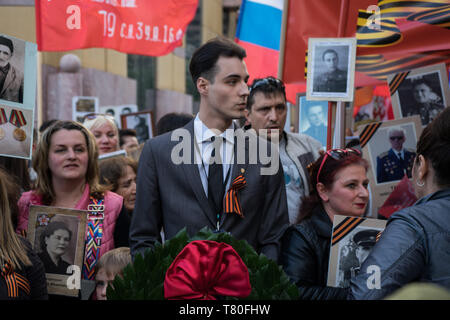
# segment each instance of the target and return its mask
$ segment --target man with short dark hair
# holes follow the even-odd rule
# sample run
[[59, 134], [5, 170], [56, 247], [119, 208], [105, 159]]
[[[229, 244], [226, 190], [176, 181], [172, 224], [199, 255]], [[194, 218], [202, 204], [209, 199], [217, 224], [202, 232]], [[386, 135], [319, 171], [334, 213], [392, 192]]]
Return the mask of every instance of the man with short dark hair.
[[11, 65], [10, 60], [14, 52], [14, 46], [12, 40], [9, 39], [3, 36], [0, 36], [0, 99], [2, 99], [14, 102], [23, 103], [23, 93], [24, 81], [23, 74], [13, 66]]
[[[269, 164], [262, 164], [258, 156], [256, 163], [249, 161], [250, 149], [254, 147], [250, 141], [250, 137], [245, 137], [243, 130], [235, 127], [233, 120], [243, 117], [248, 95], [247, 81], [249, 77], [244, 60], [246, 54], [244, 49], [231, 40], [224, 38], [213, 38], [194, 52], [189, 67], [193, 81], [200, 95], [199, 114], [184, 127], [151, 139], [146, 143], [139, 162], [136, 206], [133, 214], [130, 232], [130, 242], [132, 254], [143, 253], [145, 249], [153, 247], [155, 242], [160, 240], [160, 232], [163, 227], [166, 240], [172, 238], [185, 226], [190, 237], [206, 226], [216, 232], [229, 232], [238, 239], [245, 239], [258, 253], [262, 253], [277, 262], [280, 248], [280, 239], [289, 222], [282, 171], [278, 166], [273, 174], [261, 174], [267, 166], [279, 160], [279, 156], [271, 158]], [[267, 141], [254, 137], [257, 145], [268, 145]], [[241, 151], [245, 157], [240, 158]]]
[[252, 129], [256, 130], [257, 134], [279, 144], [280, 152], [280, 157], [284, 172], [289, 214], [289, 222], [292, 224], [297, 222], [297, 218], [300, 208], [302, 197], [309, 194], [309, 175], [307, 166], [319, 157], [319, 151], [322, 147], [318, 141], [304, 134], [297, 134], [284, 131], [287, 113], [286, 97], [284, 84], [278, 79], [271, 77], [260, 79], [255, 79], [251, 87], [247, 105], [246, 118]]
[[133, 150], [139, 147], [139, 143], [138, 143], [136, 131], [133, 129], [120, 129], [119, 132], [119, 147], [124, 150], [128, 153], [132, 150]]

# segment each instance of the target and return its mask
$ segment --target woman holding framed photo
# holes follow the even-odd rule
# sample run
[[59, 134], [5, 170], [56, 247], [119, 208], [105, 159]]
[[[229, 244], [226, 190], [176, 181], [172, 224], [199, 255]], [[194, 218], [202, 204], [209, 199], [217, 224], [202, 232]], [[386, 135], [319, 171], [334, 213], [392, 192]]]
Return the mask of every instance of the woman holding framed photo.
[[[40, 205], [64, 208], [70, 208], [89, 211], [86, 241], [86, 246], [91, 249], [85, 251], [85, 259], [94, 249], [97, 260], [104, 253], [115, 247], [114, 241], [115, 225], [123, 206], [123, 198], [113, 192], [107, 191], [99, 184], [98, 149], [93, 134], [85, 127], [78, 122], [70, 121], [58, 121], [53, 126], [46, 130], [39, 142], [33, 162], [33, 167], [37, 173], [36, 189], [22, 194], [19, 203], [18, 232], [26, 231], [28, 226], [29, 210], [31, 205]], [[93, 269], [94, 264], [83, 268], [83, 279], [93, 280]], [[95, 226], [99, 226], [104, 232], [89, 232], [91, 227], [93, 231]], [[95, 247], [89, 246], [94, 240], [96, 243]]]
[[281, 262], [286, 273], [297, 286], [299, 290], [300, 299], [307, 300], [345, 300], [348, 292], [348, 288], [341, 288], [327, 287], [328, 266], [334, 216], [338, 214], [349, 216], [362, 216], [365, 212], [369, 198], [368, 185], [369, 181], [367, 177], [368, 164], [366, 160], [361, 157], [361, 153], [354, 148], [329, 150], [317, 159], [310, 167], [311, 187], [309, 196], [303, 199], [297, 224], [291, 225], [286, 231], [282, 240]]

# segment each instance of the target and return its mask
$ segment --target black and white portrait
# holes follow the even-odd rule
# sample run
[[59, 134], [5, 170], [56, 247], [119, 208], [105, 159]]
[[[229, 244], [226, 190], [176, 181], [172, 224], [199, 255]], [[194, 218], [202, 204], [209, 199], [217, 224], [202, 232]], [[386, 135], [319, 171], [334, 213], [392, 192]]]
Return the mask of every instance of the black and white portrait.
[[299, 96], [299, 132], [306, 134], [314, 138], [320, 142], [324, 148], [327, 144], [327, 129], [328, 107], [328, 101], [308, 101], [305, 96]]
[[353, 93], [355, 50], [356, 47], [354, 41], [350, 38], [332, 39], [310, 38], [308, 50], [308, 74], [307, 79], [308, 85], [307, 96], [309, 100], [351, 101], [350, 97], [352, 97]]
[[420, 116], [422, 126], [428, 125], [450, 102], [450, 92], [445, 64], [439, 64], [411, 70], [407, 75], [402, 77], [401, 74], [388, 75], [388, 80], [391, 91], [392, 101], [394, 114], [396, 118], [402, 118], [416, 115]]
[[153, 137], [153, 119], [151, 111], [141, 111], [143, 112], [127, 113], [121, 115], [122, 123], [122, 128], [135, 129], [136, 133], [139, 144], [143, 143], [149, 139]]
[[99, 113], [99, 101], [98, 97], [82, 96], [73, 96], [72, 99], [72, 120], [76, 121], [83, 122], [84, 116], [91, 113]]
[[138, 112], [138, 108], [137, 105], [114, 105], [110, 106], [101, 106], [99, 107], [100, 113], [107, 114], [111, 115], [114, 119], [117, 126], [120, 130], [122, 128], [121, 119], [121, 115], [125, 115], [130, 113], [134, 113]]
[[25, 55], [25, 42], [12, 37], [9, 37], [4, 35], [0, 35], [0, 99], [18, 103], [23, 103], [24, 99], [24, 77]]

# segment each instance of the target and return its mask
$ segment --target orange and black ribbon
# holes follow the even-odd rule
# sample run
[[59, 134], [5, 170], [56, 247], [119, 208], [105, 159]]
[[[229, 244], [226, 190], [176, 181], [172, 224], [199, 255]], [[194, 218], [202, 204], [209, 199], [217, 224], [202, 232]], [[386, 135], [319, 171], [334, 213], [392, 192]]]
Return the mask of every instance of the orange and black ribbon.
[[230, 188], [227, 192], [225, 197], [224, 210], [225, 213], [235, 213], [239, 215], [239, 216], [243, 218], [243, 214], [239, 199], [237, 192], [239, 190], [243, 188], [246, 184], [246, 183], [245, 179], [243, 175], [238, 175], [233, 181]]
[[337, 243], [353, 230], [360, 224], [367, 219], [363, 218], [357, 217], [347, 217], [340, 223], [334, 228], [332, 238], [332, 246], [333, 246]]
[[23, 111], [13, 110], [11, 111], [11, 115], [9, 121], [9, 122], [19, 128], [27, 124], [27, 122], [22, 112]]
[[29, 281], [22, 275], [15, 272], [12, 267], [7, 261], [5, 264], [1, 271], [1, 275], [5, 280], [6, 285], [8, 293], [8, 297], [15, 298], [19, 297], [19, 289], [23, 291], [29, 296], [31, 291]]
[[377, 130], [382, 124], [382, 122], [378, 122], [374, 123], [371, 123], [364, 127], [364, 128], [359, 137], [361, 147], [363, 148], [368, 142], [370, 140]]
[[0, 125], [1, 125], [7, 122], [8, 120], [4, 109], [2, 108], [0, 108]]
[[395, 75], [391, 81], [389, 83], [389, 88], [391, 96], [395, 93], [401, 84], [406, 78], [410, 72], [408, 71], [406, 72], [401, 72]]

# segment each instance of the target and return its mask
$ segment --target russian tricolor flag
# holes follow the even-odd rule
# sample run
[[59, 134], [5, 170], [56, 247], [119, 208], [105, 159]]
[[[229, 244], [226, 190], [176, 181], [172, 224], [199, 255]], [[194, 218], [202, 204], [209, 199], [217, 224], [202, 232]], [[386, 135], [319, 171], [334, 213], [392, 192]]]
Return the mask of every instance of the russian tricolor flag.
[[245, 60], [250, 77], [249, 84], [254, 79], [269, 76], [277, 77], [279, 52], [280, 48], [280, 40], [282, 21], [282, 16], [284, 0], [243, 0], [241, 5], [236, 34], [236, 42], [246, 50], [248, 56]]

